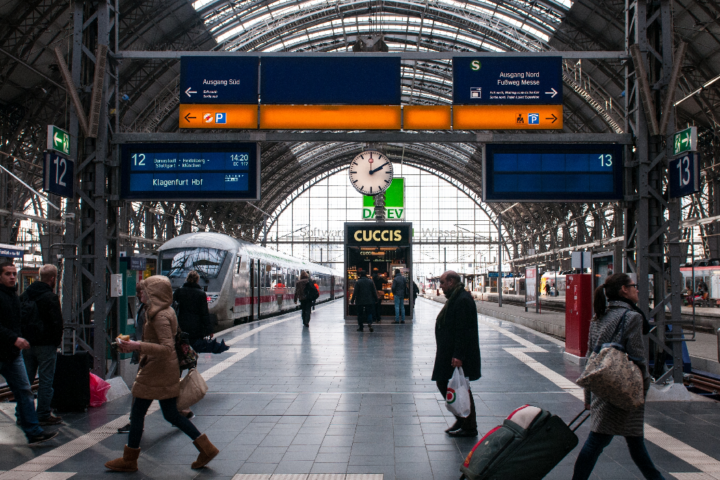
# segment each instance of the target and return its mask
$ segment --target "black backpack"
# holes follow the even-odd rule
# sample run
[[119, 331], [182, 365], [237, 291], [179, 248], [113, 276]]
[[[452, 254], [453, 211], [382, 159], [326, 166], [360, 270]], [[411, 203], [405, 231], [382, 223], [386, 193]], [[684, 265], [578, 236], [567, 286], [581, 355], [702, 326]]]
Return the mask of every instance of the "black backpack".
[[317, 289], [315, 287], [313, 283], [309, 282], [308, 282], [305, 288], [305, 297], [307, 300], [314, 301], [318, 299], [319, 297], [319, 293]]
[[31, 345], [38, 342], [41, 338], [44, 332], [44, 323], [42, 322], [36, 300], [31, 300], [27, 295], [21, 296], [21, 329], [22, 335]]

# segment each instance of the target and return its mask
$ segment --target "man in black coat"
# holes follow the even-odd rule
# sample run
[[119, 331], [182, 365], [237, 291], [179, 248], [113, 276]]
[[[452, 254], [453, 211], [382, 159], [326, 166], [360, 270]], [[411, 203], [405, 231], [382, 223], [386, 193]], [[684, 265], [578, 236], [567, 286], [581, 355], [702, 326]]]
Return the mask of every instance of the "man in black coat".
[[362, 332], [364, 328], [363, 319], [366, 317], [370, 332], [374, 331], [372, 325], [377, 298], [377, 291], [373, 282], [366, 274], [363, 270], [358, 270], [358, 274], [359, 278], [355, 284], [353, 294], [349, 303], [356, 303], [358, 310], [358, 331]]
[[33, 380], [38, 373], [39, 380], [37, 410], [38, 421], [41, 426], [50, 425], [56, 425], [62, 423], [62, 418], [52, 413], [51, 404], [54, 392], [53, 387], [57, 357], [57, 349], [61, 343], [63, 330], [63, 320], [60, 301], [54, 290], [56, 284], [58, 271], [53, 264], [42, 265], [39, 271], [40, 279], [29, 286], [20, 298], [21, 304], [29, 302], [35, 302], [39, 319], [43, 325], [42, 332], [35, 335], [29, 334], [26, 338], [30, 344], [30, 348], [23, 350], [24, 363], [26, 367], [28, 379]]
[[210, 319], [208, 307], [207, 296], [199, 284], [199, 274], [194, 270], [189, 272], [185, 282], [182, 287], [176, 290], [173, 295], [174, 302], [177, 302], [178, 314], [178, 324], [181, 330], [189, 335], [189, 342], [191, 345], [196, 341], [212, 334], [213, 328]]
[[[458, 274], [453, 271], [447, 271], [440, 278], [440, 286], [443, 290], [447, 300], [436, 320], [435, 333], [437, 349], [432, 377], [442, 395], [446, 398], [448, 383], [456, 367], [463, 367], [464, 375], [471, 381], [479, 379], [481, 375], [481, 361], [479, 343], [477, 310], [473, 297], [465, 289]], [[473, 437], [478, 435], [474, 400], [471, 392], [471, 414], [466, 418], [456, 417], [456, 423], [445, 431], [452, 437]]]
[[17, 270], [14, 264], [6, 259], [0, 259], [0, 325], [0, 373], [4, 378], [18, 403], [17, 417], [18, 423], [23, 430], [28, 439], [29, 444], [38, 444], [56, 436], [57, 432], [47, 433], [40, 427], [35, 409], [34, 399], [21, 351], [30, 348], [29, 342], [21, 336], [21, 310], [20, 303], [17, 293]]

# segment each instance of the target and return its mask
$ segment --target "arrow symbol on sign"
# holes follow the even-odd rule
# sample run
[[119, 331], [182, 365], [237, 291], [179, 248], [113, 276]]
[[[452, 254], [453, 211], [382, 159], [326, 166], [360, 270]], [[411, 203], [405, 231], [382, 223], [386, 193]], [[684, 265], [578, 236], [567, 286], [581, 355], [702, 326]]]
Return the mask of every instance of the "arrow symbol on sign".
[[549, 117], [547, 117], [544, 119], [551, 120], [553, 121], [550, 123], [555, 123], [555, 121], [559, 118], [557, 117], [553, 114], [550, 114], [553, 116]]
[[550, 89], [552, 90], [548, 92], [544, 92], [547, 94], [552, 96], [550, 97], [553, 98], [557, 95], [558, 92], [553, 88]]
[[184, 118], [189, 124], [190, 120], [190, 119], [194, 119], [197, 117], [190, 117], [191, 113], [188, 113]]
[[195, 91], [191, 90], [191, 87], [189, 87], [185, 92], [188, 96], [189, 97], [190, 97], [192, 93], [193, 94], [198, 93]]
[[64, 144], [63, 137], [61, 136], [59, 136], [58, 132], [55, 132], [53, 138], [55, 144], [62, 145]]

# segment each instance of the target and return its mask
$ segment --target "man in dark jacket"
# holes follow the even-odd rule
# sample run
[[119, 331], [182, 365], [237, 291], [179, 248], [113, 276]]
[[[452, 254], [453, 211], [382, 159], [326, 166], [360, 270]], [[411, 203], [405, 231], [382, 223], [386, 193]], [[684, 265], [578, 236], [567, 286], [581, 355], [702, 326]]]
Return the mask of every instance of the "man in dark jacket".
[[304, 327], [309, 328], [309, 323], [311, 315], [312, 301], [306, 298], [306, 289], [310, 281], [309, 274], [305, 271], [301, 271], [300, 280], [296, 282], [294, 297], [294, 301], [295, 305], [300, 300], [301, 310], [301, 316]]
[[18, 403], [18, 422], [25, 433], [30, 444], [38, 444], [56, 436], [58, 432], [46, 433], [39, 425], [34, 404], [34, 399], [24, 362], [20, 351], [30, 348], [29, 342], [21, 336], [21, 310], [20, 303], [17, 293], [17, 268], [6, 259], [0, 259], [0, 310], [2, 314], [0, 318], [0, 373], [4, 378]]
[[177, 318], [180, 329], [189, 335], [189, 341], [191, 345], [195, 342], [207, 336], [212, 335], [212, 326], [209, 315], [207, 296], [198, 282], [200, 278], [198, 272], [194, 270], [189, 272], [185, 282], [182, 287], [176, 290], [173, 295], [174, 302], [177, 302], [178, 313]]
[[30, 285], [20, 298], [21, 304], [29, 302], [35, 302], [39, 319], [43, 325], [42, 332], [36, 336], [31, 334], [26, 337], [30, 344], [30, 348], [23, 350], [23, 356], [28, 378], [31, 382], [38, 373], [39, 380], [37, 411], [38, 422], [41, 426], [50, 425], [56, 425], [62, 423], [62, 418], [52, 414], [51, 402], [54, 394], [53, 385], [57, 356], [57, 349], [61, 343], [63, 330], [63, 320], [60, 302], [58, 297], [54, 292], [57, 279], [57, 267], [48, 263], [42, 266], [39, 271], [40, 279]]
[[373, 268], [372, 280], [378, 296], [376, 303], [376, 307], [374, 313], [374, 319], [375, 323], [381, 323], [381, 308], [383, 296], [383, 285], [385, 281], [383, 277], [379, 275], [379, 268]]
[[363, 319], [367, 319], [370, 332], [374, 331], [372, 325], [375, 307], [377, 302], [377, 291], [374, 284], [371, 279], [367, 277], [366, 273], [362, 270], [358, 270], [358, 274], [359, 278], [355, 284], [353, 294], [350, 303], [356, 303], [358, 310], [358, 331], [362, 332], [364, 328]]
[[401, 273], [399, 269], [395, 269], [395, 276], [392, 283], [391, 290], [394, 296], [395, 310], [395, 323], [405, 323], [405, 311], [404, 300], [407, 288], [407, 280]]
[[[437, 349], [432, 378], [436, 383], [438, 390], [446, 399], [448, 383], [456, 367], [462, 367], [465, 376], [471, 381], [479, 379], [481, 375], [481, 363], [479, 343], [477, 310], [473, 297], [465, 289], [458, 274], [453, 271], [447, 271], [440, 278], [440, 283], [447, 300], [436, 320], [435, 333]], [[473, 437], [478, 435], [474, 400], [471, 392], [471, 414], [466, 418], [456, 417], [456, 423], [445, 431], [450, 435], [454, 437]]]

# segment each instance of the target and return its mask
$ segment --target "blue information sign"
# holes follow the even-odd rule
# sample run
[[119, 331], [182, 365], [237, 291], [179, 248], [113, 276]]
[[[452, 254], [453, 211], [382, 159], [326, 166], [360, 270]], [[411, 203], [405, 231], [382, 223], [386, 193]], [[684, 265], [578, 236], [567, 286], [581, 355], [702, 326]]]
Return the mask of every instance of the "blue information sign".
[[181, 58], [180, 99], [180, 103], [185, 104], [257, 104], [258, 94], [258, 57], [202, 57], [186, 56]]
[[399, 57], [355, 57], [351, 58], [331, 57], [263, 57], [261, 64], [261, 103], [283, 105], [303, 104], [320, 105], [401, 105], [401, 77]]
[[693, 194], [700, 191], [699, 180], [699, 153], [689, 152], [685, 154], [669, 161], [668, 171], [669, 175], [669, 196], [673, 198], [677, 198]]
[[562, 105], [562, 57], [514, 57], [510, 58], [488, 57], [454, 57], [453, 62], [453, 103], [461, 105]]
[[44, 163], [44, 186], [43, 188], [46, 192], [67, 198], [73, 198], [74, 194], [74, 161], [59, 154], [52, 152], [45, 152]]
[[483, 169], [483, 200], [490, 202], [533, 201], [590, 201], [619, 200], [623, 199], [623, 186], [622, 182], [623, 166], [622, 145], [586, 145], [564, 144], [527, 145], [489, 144], [486, 147]]
[[258, 200], [260, 196], [260, 173], [257, 144], [127, 144], [122, 146], [121, 170], [122, 174], [122, 197], [126, 199], [151, 200], [155, 199], [178, 200], [198, 200], [202, 199], [233, 200], [237, 199]]

